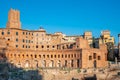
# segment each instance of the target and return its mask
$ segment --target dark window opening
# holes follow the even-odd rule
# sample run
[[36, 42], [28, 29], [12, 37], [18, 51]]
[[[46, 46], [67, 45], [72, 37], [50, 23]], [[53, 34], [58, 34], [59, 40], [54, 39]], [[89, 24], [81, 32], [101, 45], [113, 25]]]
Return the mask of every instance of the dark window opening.
[[101, 60], [101, 58], [102, 57], [98, 56], [98, 60]]
[[49, 55], [47, 55], [47, 58], [49, 58]]
[[24, 44], [23, 47], [24, 49]]
[[41, 55], [39, 55], [39, 58], [41, 58]]
[[58, 55], [58, 58], [60, 58], [60, 55]]
[[70, 54], [69, 53], [68, 58], [70, 58]]
[[93, 58], [96, 59], [96, 53], [93, 53]]
[[51, 55], [51, 58], [53, 58], [53, 55]]
[[62, 54], [62, 59], [64, 57]]
[[38, 45], [35, 47], [38, 48]]
[[49, 46], [46, 47], [49, 48]]
[[16, 42], [18, 42], [18, 38], [17, 37]]
[[76, 54], [74, 54], [75, 59], [76, 58]]
[[65, 60], [65, 67], [67, 67], [67, 60]]
[[45, 58], [45, 55], [43, 55], [43, 58]]
[[2, 32], [2, 35], [4, 35], [4, 32]]
[[37, 55], [35, 55], [35, 58], [37, 58]]
[[23, 40], [23, 44], [25, 42], [24, 38]]
[[65, 58], [67, 58], [67, 54], [66, 53]]
[[16, 35], [18, 35], [18, 32], [16, 32]]
[[56, 46], [51, 46], [54, 48]]
[[56, 58], [56, 55], [53, 56]]
[[7, 40], [10, 41], [10, 39]]
[[43, 44], [42, 47], [43, 48], [44, 48]]
[[73, 54], [71, 54], [72, 59], [73, 58]]
[[89, 60], [92, 60], [92, 56], [89, 56]]
[[18, 48], [18, 45], [16, 45], [16, 48]]

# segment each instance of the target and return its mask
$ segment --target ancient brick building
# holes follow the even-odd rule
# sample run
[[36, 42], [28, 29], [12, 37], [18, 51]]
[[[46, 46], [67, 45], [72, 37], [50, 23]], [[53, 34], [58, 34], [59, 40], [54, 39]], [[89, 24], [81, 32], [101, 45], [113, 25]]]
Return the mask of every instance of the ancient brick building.
[[92, 48], [88, 45], [92, 43], [92, 33], [88, 32], [89, 33], [85, 33], [85, 36], [67, 36], [60, 32], [56, 32], [55, 34], [49, 34], [42, 28], [41, 28], [38, 30], [25, 30], [21, 29], [20, 16], [20, 12], [17, 10], [10, 9], [8, 16], [8, 21], [6, 27], [7, 28], [1, 28], [0, 31], [0, 43], [1, 41], [0, 48], [0, 56], [4, 58], [0, 58], [1, 60], [1, 62], [5, 60], [4, 59], [8, 60], [5, 62], [8, 62], [15, 65], [15, 66], [25, 68], [36, 68], [40, 67], [45, 68], [60, 68], [64, 67], [73, 68], [92, 68], [107, 67], [108, 64], [107, 59], [107, 50], [105, 45], [103, 44], [99, 44], [99, 48]]

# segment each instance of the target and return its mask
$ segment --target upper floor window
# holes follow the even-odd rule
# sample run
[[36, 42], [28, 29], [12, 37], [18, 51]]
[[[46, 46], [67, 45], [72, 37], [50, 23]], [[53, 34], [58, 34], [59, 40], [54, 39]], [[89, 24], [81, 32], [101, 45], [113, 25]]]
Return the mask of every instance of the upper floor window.
[[101, 58], [102, 57], [98, 56], [98, 60], [101, 60]]
[[43, 44], [41, 47], [44, 48]]
[[93, 53], [93, 58], [96, 59], [96, 53]]
[[25, 42], [24, 38], [23, 40], [23, 44]]
[[9, 30], [7, 33], [8, 34], [10, 34]]
[[49, 46], [46, 47], [49, 48]]
[[18, 48], [18, 45], [16, 45], [16, 48]]
[[24, 44], [22, 47], [24, 48]]
[[89, 60], [92, 60], [92, 56], [89, 56]]
[[35, 47], [38, 48], [38, 45]]
[[16, 42], [18, 42], [18, 38], [16, 38]]
[[54, 48], [55, 48], [55, 46], [51, 46]]
[[18, 32], [16, 32], [16, 35], [18, 35]]
[[25, 34], [23, 31], [23, 36]]
[[0, 33], [3, 35], [4, 35], [4, 32]]

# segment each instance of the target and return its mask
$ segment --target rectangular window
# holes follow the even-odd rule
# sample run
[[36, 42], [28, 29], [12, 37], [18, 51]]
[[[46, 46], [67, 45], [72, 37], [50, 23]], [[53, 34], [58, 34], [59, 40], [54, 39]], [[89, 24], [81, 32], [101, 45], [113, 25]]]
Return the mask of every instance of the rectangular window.
[[18, 35], [18, 32], [16, 32], [16, 35]]

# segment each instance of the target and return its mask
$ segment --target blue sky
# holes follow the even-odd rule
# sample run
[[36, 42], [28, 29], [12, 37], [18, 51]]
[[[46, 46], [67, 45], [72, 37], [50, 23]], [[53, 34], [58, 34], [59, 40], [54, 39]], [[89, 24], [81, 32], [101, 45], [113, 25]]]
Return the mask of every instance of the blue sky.
[[110, 30], [112, 35], [115, 37], [116, 41], [117, 42], [118, 42], [118, 38], [117, 36], [120, 32], [120, 0], [0, 0], [0, 27], [5, 28], [7, 22], [8, 12], [10, 9], [11, 8], [15, 9], [20, 10], [21, 19], [22, 27], [23, 29], [27, 29], [34, 30], [39, 29], [40, 26], [43, 26], [46, 30], [48, 33], [61, 32], [62, 32], [68, 35], [81, 35], [86, 31], [92, 31], [94, 37], [99, 37], [100, 34], [102, 30]]

